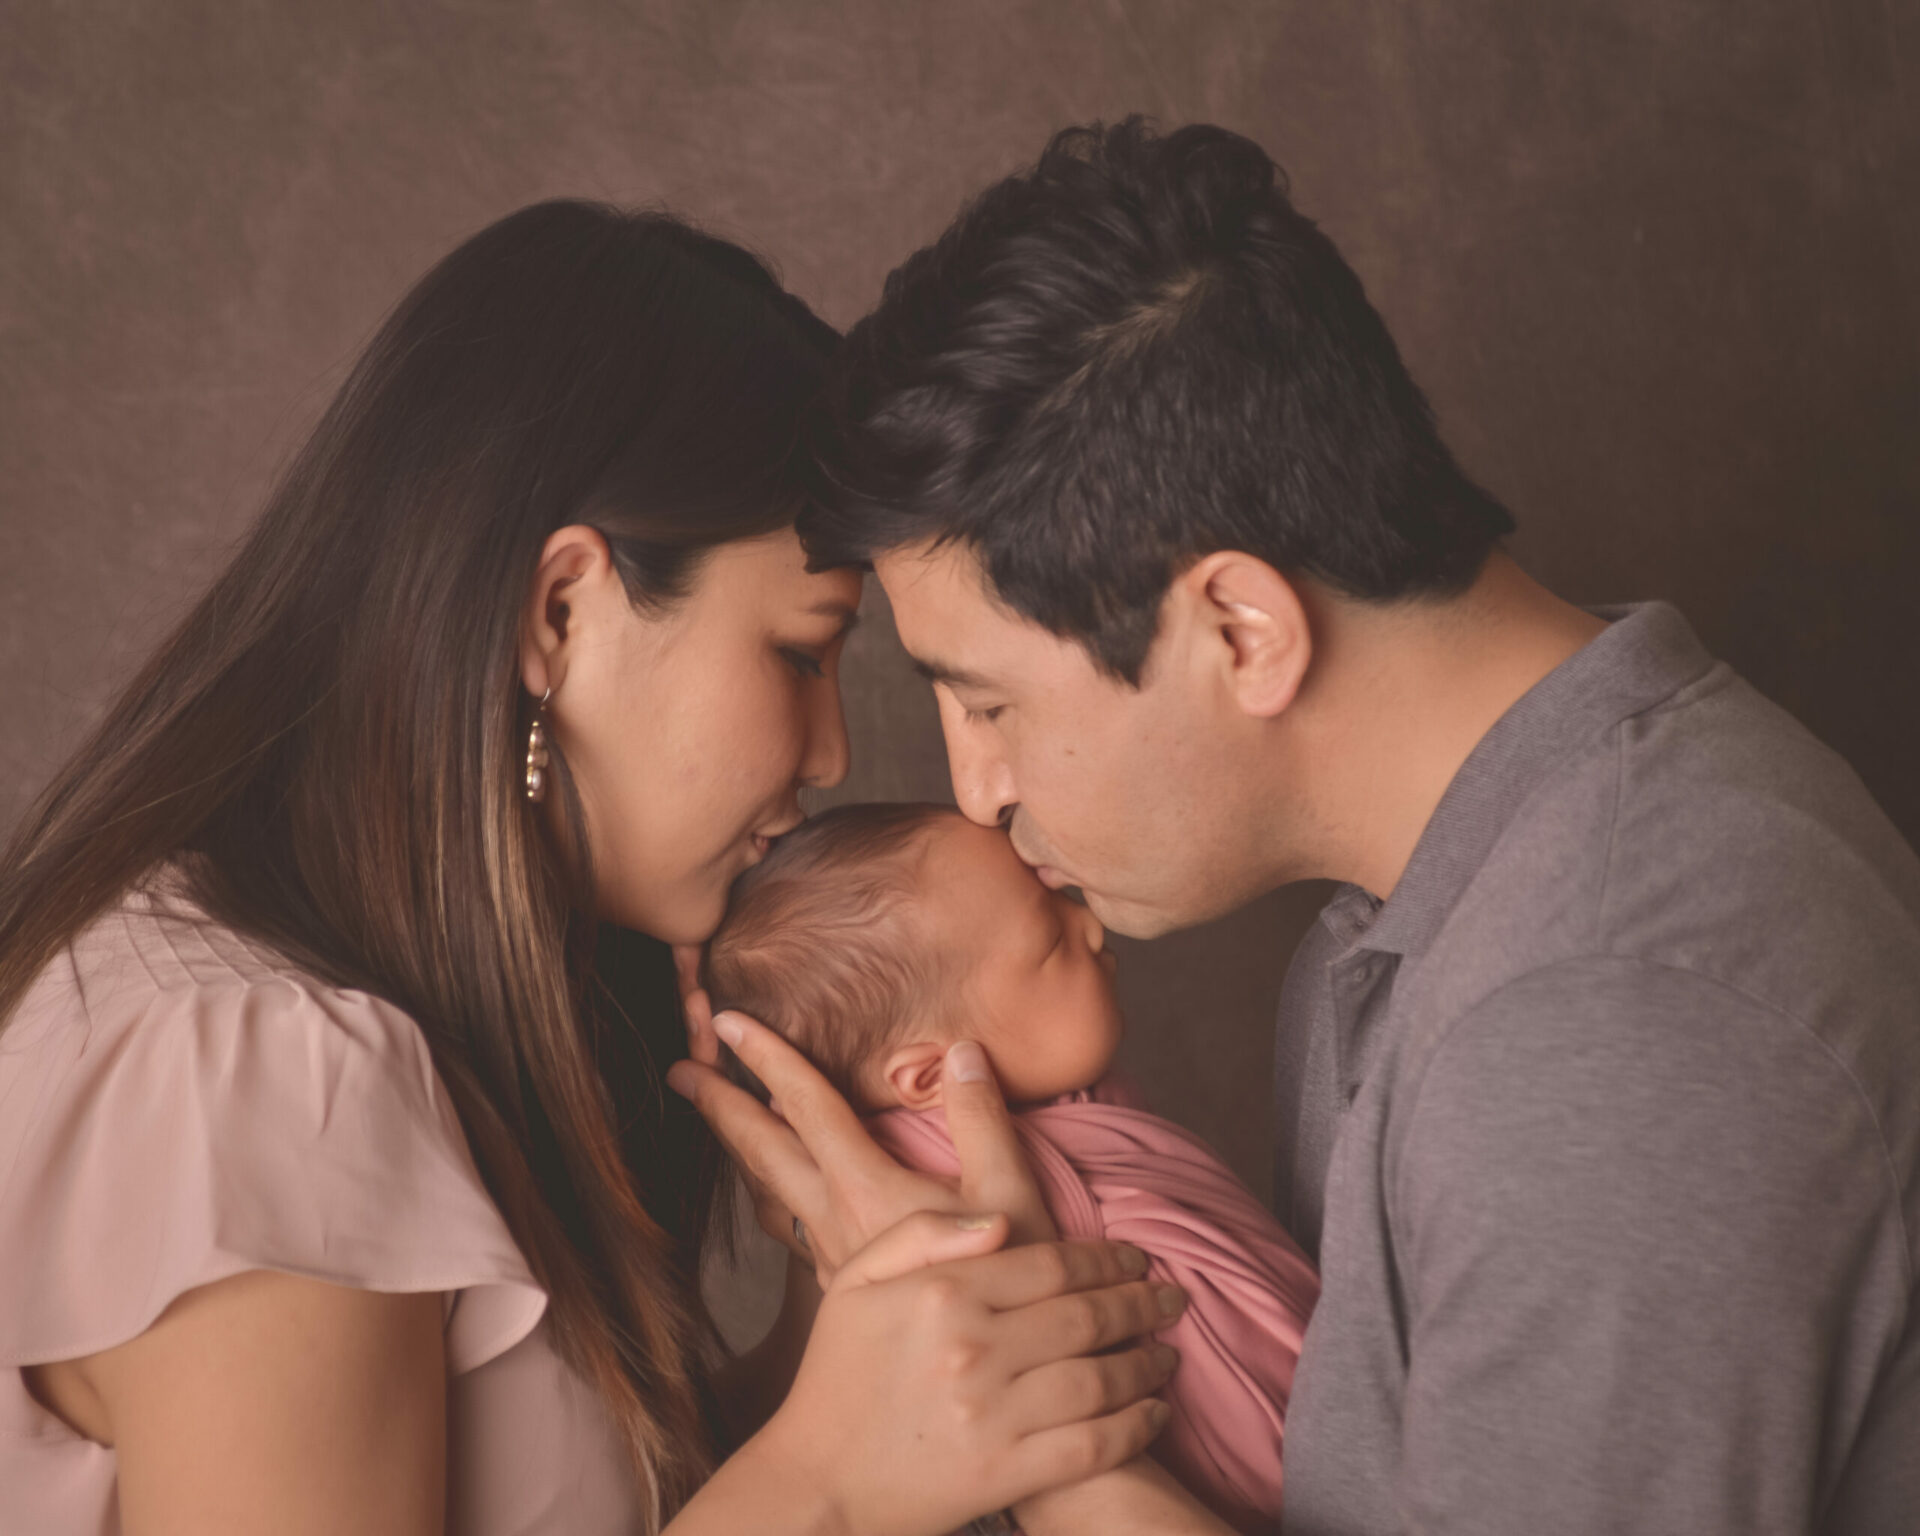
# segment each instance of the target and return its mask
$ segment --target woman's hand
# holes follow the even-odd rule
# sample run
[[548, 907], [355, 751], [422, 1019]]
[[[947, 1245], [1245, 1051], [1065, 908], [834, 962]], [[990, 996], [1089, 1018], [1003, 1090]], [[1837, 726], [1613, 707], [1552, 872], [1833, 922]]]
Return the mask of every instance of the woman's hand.
[[[997, 1212], [1008, 1216], [1013, 1243], [1044, 1241], [1057, 1235], [983, 1052], [970, 1041], [949, 1050], [943, 1081], [943, 1110], [962, 1168], [958, 1187], [903, 1168], [873, 1141], [850, 1106], [801, 1053], [772, 1031], [738, 1013], [715, 1016], [697, 983], [699, 950], [685, 946], [676, 951], [688, 1027], [690, 1058], [670, 1069], [668, 1083], [692, 1101], [743, 1170], [764, 1230], [814, 1264], [824, 1290], [849, 1256], [913, 1212]], [[726, 1079], [717, 1067], [723, 1040], [771, 1092], [778, 1115]], [[792, 1231], [796, 1215], [807, 1231], [804, 1247]]]
[[1136, 1456], [1166, 1421], [1165, 1406], [1147, 1396], [1168, 1380], [1174, 1351], [1152, 1344], [1090, 1358], [1084, 1356], [1166, 1326], [1183, 1304], [1179, 1291], [1143, 1279], [1147, 1263], [1138, 1250], [1108, 1243], [1048, 1243], [990, 1252], [1007, 1237], [1005, 1219], [918, 1214], [899, 1223], [844, 1263], [824, 1298], [804, 1360], [785, 1405], [729, 1466], [728, 1475], [786, 1489], [799, 1505], [820, 1511], [828, 1529], [860, 1536], [933, 1536], [1048, 1487], [1098, 1474]]

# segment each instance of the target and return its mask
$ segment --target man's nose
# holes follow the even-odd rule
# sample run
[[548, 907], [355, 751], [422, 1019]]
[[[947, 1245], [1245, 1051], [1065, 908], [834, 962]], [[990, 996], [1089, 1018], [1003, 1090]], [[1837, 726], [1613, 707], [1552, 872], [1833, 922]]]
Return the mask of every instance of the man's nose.
[[945, 697], [939, 702], [956, 805], [972, 822], [989, 827], [1002, 825], [1011, 814], [1017, 802], [1012, 776], [1003, 757], [980, 739], [985, 733], [967, 721], [963, 710]]

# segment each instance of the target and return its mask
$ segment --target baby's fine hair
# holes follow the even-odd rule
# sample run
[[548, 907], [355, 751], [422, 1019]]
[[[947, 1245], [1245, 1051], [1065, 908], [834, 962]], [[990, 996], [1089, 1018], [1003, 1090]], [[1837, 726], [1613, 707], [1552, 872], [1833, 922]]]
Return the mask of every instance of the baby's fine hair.
[[704, 979], [714, 1010], [735, 1009], [771, 1027], [801, 1048], [844, 1096], [854, 1101], [856, 1071], [914, 1020], [938, 1017], [952, 999], [937, 936], [924, 930], [917, 913], [920, 859], [929, 834], [956, 810], [924, 802], [842, 805], [812, 818], [779, 840], [764, 859], [736, 880], [727, 915], [707, 950]]

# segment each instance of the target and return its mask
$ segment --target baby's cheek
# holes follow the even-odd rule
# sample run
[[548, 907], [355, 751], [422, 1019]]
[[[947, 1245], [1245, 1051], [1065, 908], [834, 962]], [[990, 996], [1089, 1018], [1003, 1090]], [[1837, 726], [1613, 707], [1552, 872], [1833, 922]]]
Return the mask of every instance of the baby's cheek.
[[1073, 1091], [1093, 1085], [1111, 1068], [1121, 1040], [1121, 1022], [1117, 1008], [1109, 998], [1102, 997], [1097, 1005], [1081, 1009], [1074, 1032], [1073, 1060], [1068, 1072], [1073, 1080], [1066, 1091]]

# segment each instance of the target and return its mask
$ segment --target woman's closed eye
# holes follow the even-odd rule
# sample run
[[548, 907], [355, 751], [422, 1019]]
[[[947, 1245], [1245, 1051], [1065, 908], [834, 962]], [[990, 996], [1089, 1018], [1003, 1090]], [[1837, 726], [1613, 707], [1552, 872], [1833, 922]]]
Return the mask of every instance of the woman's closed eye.
[[818, 679], [824, 677], [825, 665], [823, 657], [797, 647], [781, 646], [780, 653], [793, 669], [803, 677], [810, 679]]

